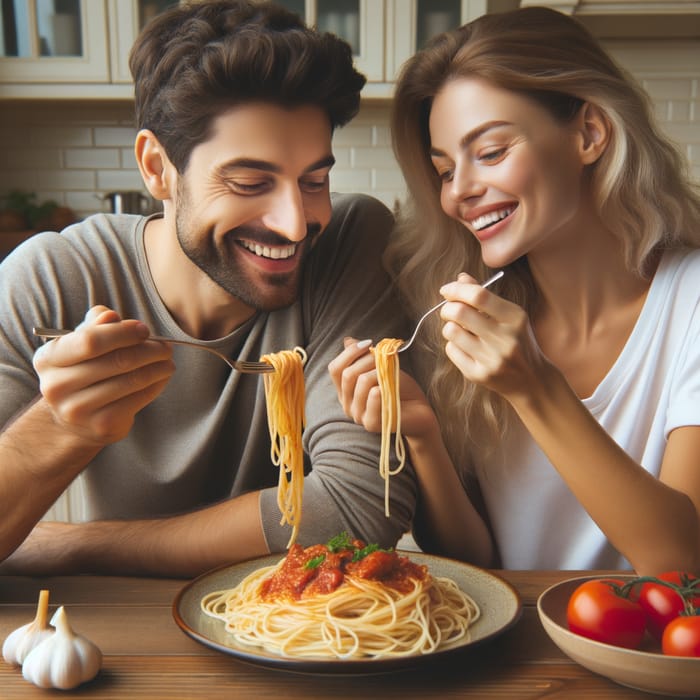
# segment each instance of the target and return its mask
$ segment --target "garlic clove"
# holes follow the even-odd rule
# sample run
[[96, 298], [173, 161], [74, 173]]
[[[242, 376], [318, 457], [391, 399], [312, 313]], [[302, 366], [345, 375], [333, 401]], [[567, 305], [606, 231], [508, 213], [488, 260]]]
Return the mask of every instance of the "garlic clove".
[[49, 594], [49, 590], [41, 590], [39, 596], [36, 615], [33, 621], [14, 630], [4, 641], [2, 649], [2, 655], [6, 662], [12, 665], [21, 666], [30, 651], [48, 637], [53, 635], [54, 631], [47, 623]]
[[56, 629], [55, 633], [32, 650], [25, 659], [22, 670], [25, 679], [42, 688], [71, 689], [94, 678], [101, 668], [102, 654], [98, 647], [85, 637], [75, 634], [70, 625], [64, 607], [59, 607], [51, 621]]

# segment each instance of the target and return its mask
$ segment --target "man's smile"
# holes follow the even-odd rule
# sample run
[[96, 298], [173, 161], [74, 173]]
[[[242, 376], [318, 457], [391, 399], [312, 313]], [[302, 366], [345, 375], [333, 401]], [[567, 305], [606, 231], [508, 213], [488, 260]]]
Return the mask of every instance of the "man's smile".
[[297, 250], [297, 244], [289, 244], [276, 246], [259, 244], [252, 241], [243, 240], [239, 240], [240, 245], [257, 256], [274, 260], [291, 258]]

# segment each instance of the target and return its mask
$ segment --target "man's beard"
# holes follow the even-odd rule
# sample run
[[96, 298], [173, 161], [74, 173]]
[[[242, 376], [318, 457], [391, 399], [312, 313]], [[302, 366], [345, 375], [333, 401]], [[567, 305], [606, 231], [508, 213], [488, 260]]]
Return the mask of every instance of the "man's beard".
[[[220, 247], [216, 246], [212, 235], [203, 236], [191, 227], [187, 219], [188, 203], [180, 197], [176, 215], [176, 230], [179, 243], [186, 256], [221, 288], [247, 305], [261, 311], [271, 311], [292, 305], [298, 299], [303, 270], [314, 241], [322, 231], [319, 223], [307, 224], [307, 237], [297, 244], [295, 255], [303, 257], [292, 271], [283, 273], [267, 273], [259, 271], [252, 277], [249, 266], [240, 263], [237, 253], [240, 239], [268, 246], [291, 245], [289, 240], [267, 229], [247, 226], [238, 227], [229, 231], [223, 239]], [[241, 250], [242, 255], [251, 255], [250, 251]]]

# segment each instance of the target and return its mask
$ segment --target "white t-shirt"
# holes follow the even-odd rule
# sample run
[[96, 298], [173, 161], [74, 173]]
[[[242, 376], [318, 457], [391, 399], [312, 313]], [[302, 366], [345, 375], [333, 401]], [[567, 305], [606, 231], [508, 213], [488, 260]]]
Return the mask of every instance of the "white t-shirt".
[[[620, 446], [649, 472], [658, 477], [668, 435], [677, 427], [700, 424], [700, 250], [667, 252], [660, 263], [637, 323], [615, 364], [591, 396], [583, 400], [584, 405]], [[583, 508], [523, 426], [518, 423], [518, 428], [499, 453], [508, 457], [479, 465], [480, 482], [504, 567], [511, 569], [628, 569], [631, 565], [612, 545]], [[620, 518], [625, 519], [625, 493], [619, 493]]]

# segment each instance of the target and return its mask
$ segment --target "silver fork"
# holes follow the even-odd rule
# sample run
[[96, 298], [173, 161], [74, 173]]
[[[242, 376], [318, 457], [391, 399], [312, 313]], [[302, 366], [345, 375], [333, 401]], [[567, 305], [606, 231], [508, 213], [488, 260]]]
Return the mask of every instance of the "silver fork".
[[[151, 335], [148, 339], [172, 344], [192, 347], [207, 351], [217, 356], [232, 368], [242, 373], [265, 373], [274, 371], [274, 367], [270, 363], [264, 362], [232, 360], [222, 353], [215, 349], [199, 343], [191, 341], [179, 340], [162, 336]], [[71, 330], [40, 327], [35, 327], [32, 332], [37, 336], [48, 339], [55, 338], [66, 335], [72, 332]]]
[[[431, 308], [418, 320], [416, 327], [412, 336], [398, 348], [397, 352], [400, 353], [405, 351], [412, 345], [416, 338], [419, 329], [423, 322], [430, 314], [444, 305], [449, 300], [444, 300]], [[500, 270], [480, 285], [484, 288], [486, 288], [499, 279], [504, 275], [504, 271]]]

